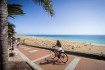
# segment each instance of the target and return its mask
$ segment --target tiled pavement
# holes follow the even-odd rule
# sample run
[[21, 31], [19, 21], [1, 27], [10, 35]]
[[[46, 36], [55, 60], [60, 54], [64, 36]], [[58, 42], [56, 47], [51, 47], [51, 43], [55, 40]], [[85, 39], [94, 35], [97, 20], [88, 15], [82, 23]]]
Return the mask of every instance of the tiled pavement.
[[54, 59], [53, 61], [50, 57], [49, 50], [42, 49], [40, 48], [33, 47], [21, 45], [17, 48], [19, 49], [16, 49], [25, 60], [26, 58], [26, 62], [27, 60], [29, 64], [30, 63], [31, 66], [38, 69], [39, 70], [105, 70], [105, 61], [92, 59], [80, 57], [68, 55], [68, 59], [69, 59], [67, 63], [65, 64], [63, 64], [63, 63], [59, 61], [60, 62], [55, 62], [54, 64]]

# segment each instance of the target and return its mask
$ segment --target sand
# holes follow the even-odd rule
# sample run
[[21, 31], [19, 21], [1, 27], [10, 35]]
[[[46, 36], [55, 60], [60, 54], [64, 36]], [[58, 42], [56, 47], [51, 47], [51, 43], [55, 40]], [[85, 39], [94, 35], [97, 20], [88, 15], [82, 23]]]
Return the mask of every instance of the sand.
[[[85, 43], [81, 42], [68, 41], [60, 40], [62, 47], [64, 50], [78, 52], [86, 53], [98, 55], [105, 56], [105, 46], [103, 45], [104, 46], [100, 45], [95, 45], [94, 43], [94, 45], [91, 43], [86, 43], [84, 42]], [[42, 47], [51, 48], [56, 44], [56, 40], [52, 39], [40, 38], [36, 37], [22, 36], [17, 36], [15, 37], [20, 38], [22, 43], [23, 43], [23, 39], [24, 41], [24, 43], [29, 45]]]

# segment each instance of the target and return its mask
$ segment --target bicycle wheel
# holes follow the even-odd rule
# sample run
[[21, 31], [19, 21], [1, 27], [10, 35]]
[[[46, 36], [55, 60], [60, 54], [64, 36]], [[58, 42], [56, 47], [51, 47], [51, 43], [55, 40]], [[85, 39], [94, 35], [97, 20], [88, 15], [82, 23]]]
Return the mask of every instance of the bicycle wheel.
[[50, 56], [53, 60], [56, 56], [55, 55], [55, 52], [51, 50], [50, 52]]
[[66, 53], [62, 52], [60, 54], [60, 60], [64, 63], [66, 63], [68, 61], [68, 57]]

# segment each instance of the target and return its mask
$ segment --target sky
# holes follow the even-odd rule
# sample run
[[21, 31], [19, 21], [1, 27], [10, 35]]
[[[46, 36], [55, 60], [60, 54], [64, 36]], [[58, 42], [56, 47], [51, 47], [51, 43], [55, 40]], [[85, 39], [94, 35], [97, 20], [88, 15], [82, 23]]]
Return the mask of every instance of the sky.
[[16, 30], [17, 34], [30, 35], [28, 34], [39, 35], [71, 35], [105, 35], [105, 0], [52, 0], [53, 7], [55, 14], [52, 18], [41, 6], [37, 5], [31, 0], [8, 0], [8, 3], [14, 4], [13, 3], [19, 4], [23, 6], [22, 8], [26, 14], [22, 16], [16, 16], [15, 19], [11, 18], [8, 18], [10, 22], [16, 25], [15, 32]]

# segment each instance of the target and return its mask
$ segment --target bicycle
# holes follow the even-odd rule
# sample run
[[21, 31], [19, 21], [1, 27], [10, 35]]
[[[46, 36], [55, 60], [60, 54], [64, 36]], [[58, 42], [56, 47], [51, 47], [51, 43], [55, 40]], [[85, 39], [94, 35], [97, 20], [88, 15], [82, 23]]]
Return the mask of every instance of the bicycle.
[[53, 59], [56, 57], [62, 61], [60, 62], [66, 63], [68, 61], [68, 57], [66, 53], [61, 51], [57, 51], [56, 49], [52, 49], [51, 51], [50, 49], [50, 57]]

